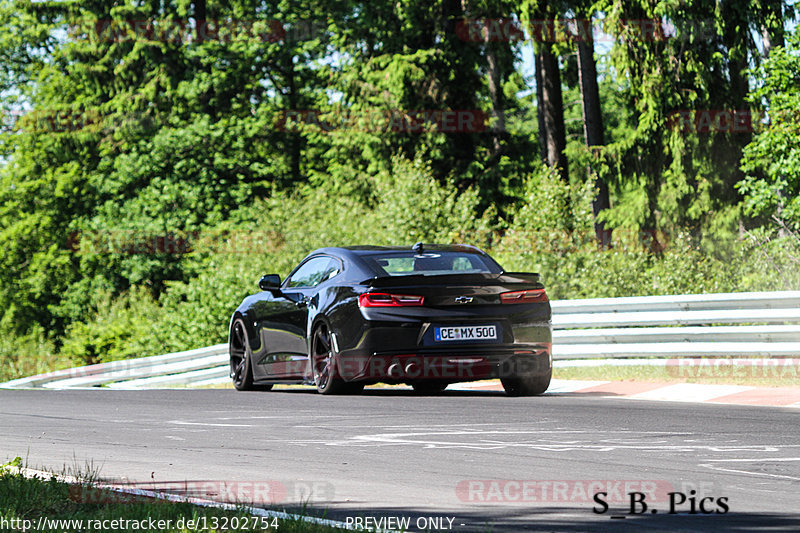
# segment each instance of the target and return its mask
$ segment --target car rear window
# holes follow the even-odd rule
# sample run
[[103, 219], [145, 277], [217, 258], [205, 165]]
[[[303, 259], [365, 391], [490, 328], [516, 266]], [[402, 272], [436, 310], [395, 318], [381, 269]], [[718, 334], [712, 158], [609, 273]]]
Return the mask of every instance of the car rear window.
[[364, 259], [383, 276], [421, 275], [438, 275], [484, 273], [500, 273], [501, 269], [494, 262], [474, 253], [470, 253], [447, 251], [433, 251], [417, 254], [412, 251], [396, 251], [366, 255]]

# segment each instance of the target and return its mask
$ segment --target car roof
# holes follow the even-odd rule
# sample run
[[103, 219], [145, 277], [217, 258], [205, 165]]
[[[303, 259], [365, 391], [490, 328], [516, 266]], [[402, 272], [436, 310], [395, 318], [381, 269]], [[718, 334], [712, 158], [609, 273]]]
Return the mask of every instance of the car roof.
[[[381, 274], [365, 260], [368, 256], [382, 253], [405, 252], [414, 252], [411, 246], [383, 246], [361, 245], [359, 246], [333, 247], [326, 247], [317, 249], [308, 254], [301, 263], [314, 256], [323, 255], [333, 256], [349, 262], [354, 269], [367, 277], [371, 277]], [[424, 251], [445, 251], [466, 253], [480, 255], [487, 257], [493, 261], [485, 252], [474, 246], [463, 244], [451, 244], [447, 245], [435, 244], [423, 244]]]
[[[412, 252], [412, 246], [382, 246], [361, 245], [357, 246], [335, 247], [322, 248], [312, 253], [324, 253], [361, 256], [389, 252]], [[423, 244], [424, 250], [447, 251], [470, 253], [485, 255], [485, 252], [474, 246], [463, 244]]]

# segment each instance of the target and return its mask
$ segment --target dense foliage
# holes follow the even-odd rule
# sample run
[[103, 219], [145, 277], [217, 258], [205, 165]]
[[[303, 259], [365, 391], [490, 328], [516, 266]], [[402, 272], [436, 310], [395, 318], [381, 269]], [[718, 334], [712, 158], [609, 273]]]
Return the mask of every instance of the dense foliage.
[[[135, 2], [0, 2], [0, 262], [0, 379], [59, 366], [162, 353], [224, 341], [230, 312], [263, 272], [286, 273], [306, 253], [317, 246], [360, 243], [467, 242], [487, 248], [508, 269], [541, 271], [553, 298], [800, 288], [800, 199], [800, 37], [783, 33], [795, 13], [782, 2], [687, 1], [556, 2], [489, 0], [431, 2], [142, 0]], [[565, 19], [589, 20], [596, 27], [593, 55], [580, 36], [569, 35]], [[544, 39], [540, 30], [545, 19], [556, 32]], [[597, 240], [598, 224], [613, 232]], [[610, 205], [597, 202], [605, 187]], [[590, 135], [590, 122], [602, 128]]]

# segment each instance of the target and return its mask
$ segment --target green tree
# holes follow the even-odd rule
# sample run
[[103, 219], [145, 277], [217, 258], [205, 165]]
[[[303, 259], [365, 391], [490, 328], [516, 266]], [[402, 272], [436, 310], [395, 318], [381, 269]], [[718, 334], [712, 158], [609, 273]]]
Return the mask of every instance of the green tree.
[[767, 60], [756, 70], [757, 78], [763, 80], [763, 85], [750, 93], [750, 100], [755, 106], [767, 105], [768, 121], [745, 148], [742, 160], [742, 170], [747, 174], [737, 187], [744, 196], [745, 212], [753, 216], [766, 218], [775, 217], [795, 230], [800, 230], [800, 54], [800, 34], [796, 30], [788, 39], [786, 46], [773, 48]]
[[[740, 71], [758, 53], [755, 44], [748, 36], [750, 29], [759, 27], [758, 12], [751, 3], [693, 1], [689, 2], [656, 2], [628, 0], [621, 2], [600, 2], [596, 7], [606, 15], [605, 28], [617, 38], [611, 53], [611, 60], [618, 77], [617, 81], [634, 113], [632, 134], [609, 143], [607, 153], [615, 170], [612, 176], [617, 199], [616, 206], [607, 213], [607, 221], [616, 226], [621, 224], [650, 228], [660, 227], [673, 231], [685, 226], [697, 229], [713, 224], [715, 219], [729, 219], [739, 198], [733, 186], [742, 177], [737, 164], [741, 148], [750, 136], [732, 129], [704, 128], [701, 119], [719, 112], [747, 112], [742, 107], [744, 77]], [[667, 21], [673, 29], [664, 32], [662, 21]]]

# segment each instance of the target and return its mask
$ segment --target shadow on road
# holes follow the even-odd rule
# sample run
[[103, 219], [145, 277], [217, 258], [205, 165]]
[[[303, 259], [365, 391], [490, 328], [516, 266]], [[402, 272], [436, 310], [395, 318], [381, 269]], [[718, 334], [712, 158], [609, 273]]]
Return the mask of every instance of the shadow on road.
[[[590, 506], [584, 507], [526, 506], [510, 507], [488, 506], [466, 510], [438, 510], [406, 508], [378, 508], [366, 509], [350, 502], [339, 502], [333, 510], [324, 510], [306, 507], [304, 513], [334, 520], [353, 523], [358, 518], [396, 517], [408, 520], [410, 526], [406, 531], [452, 531], [458, 533], [541, 531], [572, 532], [603, 531], [622, 532], [656, 531], [682, 532], [705, 531], [746, 532], [773, 531], [800, 531], [800, 516], [793, 508], [785, 513], [739, 512], [732, 510], [726, 514], [644, 514], [636, 516], [627, 515], [613, 508], [603, 515], [594, 514]], [[423, 528], [427, 524], [441, 523], [453, 529]], [[291, 512], [303, 512], [303, 509], [286, 509]], [[453, 519], [451, 527], [447, 519]]]
[[[399, 387], [375, 388], [367, 387], [357, 396], [390, 397], [450, 397], [477, 397], [488, 398], [492, 397], [509, 398], [503, 390], [469, 389], [447, 390], [435, 393], [423, 393], [415, 391], [410, 388]], [[549, 392], [537, 397], [543, 399], [547, 398], [570, 397], [580, 398], [624, 396], [623, 394], [617, 394], [609, 392], [592, 392], [583, 393], [573, 392]], [[290, 394], [317, 394], [316, 390], [310, 386], [305, 387], [297, 386], [290, 388], [278, 386], [267, 394], [283, 393]]]

